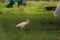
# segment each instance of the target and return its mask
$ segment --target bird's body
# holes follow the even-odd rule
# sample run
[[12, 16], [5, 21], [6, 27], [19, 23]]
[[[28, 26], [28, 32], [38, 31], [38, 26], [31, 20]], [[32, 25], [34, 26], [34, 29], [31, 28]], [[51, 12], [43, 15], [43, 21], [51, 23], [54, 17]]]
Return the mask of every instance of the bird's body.
[[22, 29], [25, 27], [26, 23], [27, 22], [22, 22], [18, 24], [17, 23], [16, 27], [20, 27]]
[[20, 27], [22, 29], [29, 24], [29, 20], [27, 20], [25, 21], [20, 23], [16, 25], [16, 27]]
[[56, 9], [54, 13], [54, 15], [55, 17], [60, 16], [60, 4], [58, 4]]

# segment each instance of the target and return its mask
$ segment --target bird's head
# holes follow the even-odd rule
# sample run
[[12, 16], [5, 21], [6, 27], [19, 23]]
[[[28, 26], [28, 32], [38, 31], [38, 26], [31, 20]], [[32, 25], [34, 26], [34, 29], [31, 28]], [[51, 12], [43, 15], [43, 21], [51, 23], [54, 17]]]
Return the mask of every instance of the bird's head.
[[31, 22], [27, 19], [25, 20], [27, 25]]

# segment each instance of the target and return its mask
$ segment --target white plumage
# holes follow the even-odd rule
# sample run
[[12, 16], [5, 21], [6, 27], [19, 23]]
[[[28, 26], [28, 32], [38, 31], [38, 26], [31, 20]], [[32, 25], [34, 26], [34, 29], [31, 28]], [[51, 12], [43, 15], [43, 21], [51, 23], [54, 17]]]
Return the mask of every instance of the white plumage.
[[20, 27], [22, 29], [29, 24], [29, 20], [27, 18], [26, 21], [20, 23], [16, 25], [16, 27]]
[[22, 29], [25, 27], [26, 23], [27, 22], [24, 22], [17, 24], [16, 27], [20, 27]]
[[58, 4], [56, 9], [54, 13], [54, 15], [55, 17], [60, 16], [60, 4]]

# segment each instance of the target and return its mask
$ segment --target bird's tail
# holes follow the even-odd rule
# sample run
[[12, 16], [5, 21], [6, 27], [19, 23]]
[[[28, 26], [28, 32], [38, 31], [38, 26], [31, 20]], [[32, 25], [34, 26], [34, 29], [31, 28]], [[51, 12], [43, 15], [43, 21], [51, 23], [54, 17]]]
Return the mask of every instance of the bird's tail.
[[18, 27], [18, 25], [15, 26]]

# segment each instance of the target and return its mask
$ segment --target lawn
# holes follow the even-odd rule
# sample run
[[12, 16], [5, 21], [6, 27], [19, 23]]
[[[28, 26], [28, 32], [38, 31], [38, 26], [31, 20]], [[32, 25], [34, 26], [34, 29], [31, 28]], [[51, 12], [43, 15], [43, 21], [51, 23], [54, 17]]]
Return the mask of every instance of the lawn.
[[[43, 8], [47, 6], [55, 6], [59, 3], [57, 2], [39, 2], [41, 1], [37, 2], [33, 1], [31, 2], [27, 2], [27, 4], [24, 8], [24, 6], [20, 6], [19, 9], [15, 3], [13, 7], [14, 8], [6, 8], [5, 5], [7, 4], [0, 5], [1, 6], [0, 9], [0, 40], [60, 40], [60, 29], [59, 31], [60, 27], [60, 18], [55, 18], [53, 15], [54, 11], [48, 11]], [[21, 30], [19, 29], [21, 28], [17, 28], [15, 27], [17, 23], [18, 24], [20, 22], [24, 21], [25, 19], [29, 19], [31, 22], [27, 28], [25, 27], [23, 31]], [[52, 5], [52, 4], [53, 4], [54, 5]]]

